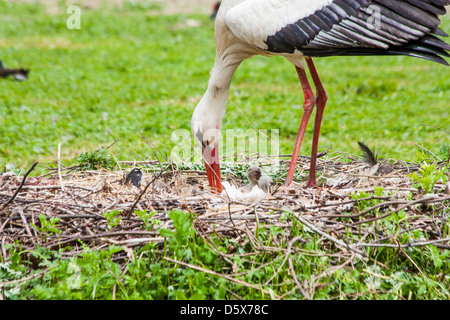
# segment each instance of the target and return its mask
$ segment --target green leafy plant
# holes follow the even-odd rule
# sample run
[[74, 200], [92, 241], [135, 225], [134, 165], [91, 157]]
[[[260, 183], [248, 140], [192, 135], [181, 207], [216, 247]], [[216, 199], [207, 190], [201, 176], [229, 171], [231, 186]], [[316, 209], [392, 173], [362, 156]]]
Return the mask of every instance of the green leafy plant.
[[438, 152], [438, 154], [443, 161], [448, 162], [450, 161], [450, 144], [443, 144]]
[[[155, 211], [147, 212], [149, 211], [142, 211], [136, 210], [135, 213], [139, 218], [143, 221], [144, 227], [147, 231], [150, 231], [154, 229], [154, 223], [152, 223], [152, 218], [156, 213]], [[157, 221], [153, 221], [154, 222], [156, 222]]]
[[116, 165], [115, 161], [109, 153], [104, 148], [100, 148], [92, 152], [85, 152], [75, 159], [79, 162], [78, 169], [81, 170], [96, 170], [100, 168], [113, 169]]
[[39, 215], [40, 226], [36, 224], [32, 223], [30, 224], [40, 232], [46, 237], [50, 235], [56, 234], [60, 234], [61, 231], [57, 228], [57, 225], [60, 220], [60, 218], [56, 217], [52, 217], [48, 220], [47, 221], [47, 216], [43, 214]]
[[423, 161], [418, 172], [415, 172], [409, 175], [408, 176], [413, 183], [413, 187], [418, 188], [420, 187], [426, 193], [432, 193], [435, 184], [440, 180], [445, 184], [448, 178], [446, 174], [448, 167], [438, 168], [436, 163], [430, 163]]
[[110, 231], [116, 226], [119, 225], [122, 219], [122, 217], [120, 217], [121, 213], [120, 211], [116, 210], [112, 211], [111, 211], [103, 213], [103, 215], [107, 220], [107, 224]]

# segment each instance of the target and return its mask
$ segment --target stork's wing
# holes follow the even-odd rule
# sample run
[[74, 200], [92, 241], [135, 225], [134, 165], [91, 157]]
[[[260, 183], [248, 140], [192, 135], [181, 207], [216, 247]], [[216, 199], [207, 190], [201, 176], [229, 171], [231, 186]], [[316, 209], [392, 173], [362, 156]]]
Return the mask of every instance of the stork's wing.
[[237, 37], [261, 49], [276, 53], [293, 53], [296, 49], [309, 56], [358, 55], [408, 55], [423, 58], [445, 64], [448, 64], [441, 56], [449, 57], [450, 45], [433, 35], [448, 36], [439, 28], [440, 20], [438, 16], [447, 13], [444, 6], [450, 4], [450, 0], [246, 0], [228, 11], [225, 18], [229, 28]]

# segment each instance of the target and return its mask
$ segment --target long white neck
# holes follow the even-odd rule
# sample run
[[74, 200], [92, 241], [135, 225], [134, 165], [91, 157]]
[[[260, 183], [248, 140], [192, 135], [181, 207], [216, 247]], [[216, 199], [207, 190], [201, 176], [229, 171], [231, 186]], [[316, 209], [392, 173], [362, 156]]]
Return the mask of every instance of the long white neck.
[[198, 130], [203, 134], [203, 142], [210, 142], [216, 141], [218, 133], [222, 126], [222, 120], [224, 116], [230, 88], [230, 84], [234, 74], [241, 62], [256, 53], [254, 48], [238, 39], [229, 29], [226, 24], [225, 19], [226, 12], [234, 5], [243, 0], [230, 0], [222, 2], [215, 24], [216, 56], [214, 65], [211, 71], [208, 87], [204, 95], [195, 109], [192, 119], [192, 132], [194, 136], [198, 138]]
[[207, 89], [205, 93], [194, 111], [192, 119], [192, 130], [195, 137], [200, 129], [203, 141], [211, 142], [216, 141], [219, 132], [222, 126], [222, 120], [224, 116], [230, 88], [230, 84], [235, 70], [236, 70], [237, 66], [229, 67], [223, 64], [223, 61], [216, 61], [212, 70]]
[[213, 69], [211, 71], [208, 87], [205, 93], [194, 111], [192, 119], [192, 130], [195, 137], [199, 129], [203, 134], [203, 141], [211, 142], [216, 141], [218, 133], [222, 126], [222, 120], [224, 116], [230, 88], [230, 84], [235, 71], [243, 60], [250, 55], [240, 53], [237, 43], [225, 48], [222, 52], [218, 51], [216, 57]]

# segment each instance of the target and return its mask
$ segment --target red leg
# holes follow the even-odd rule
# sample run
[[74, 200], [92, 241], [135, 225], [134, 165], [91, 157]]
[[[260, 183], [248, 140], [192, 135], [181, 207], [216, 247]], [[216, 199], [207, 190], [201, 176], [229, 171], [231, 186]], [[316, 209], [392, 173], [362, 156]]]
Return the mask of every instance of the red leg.
[[311, 114], [315, 104], [315, 99], [314, 94], [308, 81], [306, 74], [304, 70], [296, 66], [296, 68], [302, 87], [305, 99], [303, 106], [304, 111], [302, 117], [301, 122], [297, 136], [295, 145], [291, 161], [286, 180], [284, 185], [289, 186], [292, 182], [295, 171], [297, 161], [300, 149], [303, 139], [306, 128]]
[[316, 114], [314, 126], [313, 138], [311, 158], [309, 178], [308, 180], [307, 187], [316, 187], [316, 166], [318, 146], [321, 125], [323, 114], [327, 100], [327, 95], [323, 87], [313, 62], [312, 58], [308, 57], [306, 59], [316, 90]]

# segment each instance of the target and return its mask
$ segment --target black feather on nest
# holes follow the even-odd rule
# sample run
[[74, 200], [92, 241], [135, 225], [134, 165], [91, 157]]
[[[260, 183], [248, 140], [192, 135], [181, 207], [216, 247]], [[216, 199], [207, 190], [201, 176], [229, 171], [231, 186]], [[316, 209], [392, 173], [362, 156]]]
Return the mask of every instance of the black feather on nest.
[[358, 142], [359, 145], [363, 153], [363, 161], [372, 167], [377, 166], [375, 165], [379, 164], [379, 166], [375, 174], [379, 175], [388, 174], [394, 171], [394, 167], [390, 164], [385, 161], [380, 162], [378, 158], [378, 154], [379, 153], [375, 152], [375, 149], [371, 150], [364, 142]]
[[358, 142], [358, 143], [360, 147], [363, 152], [363, 158], [364, 162], [365, 162], [371, 166], [375, 166], [378, 162], [378, 153], [375, 152], [375, 148], [373, 151], [363, 142]]

